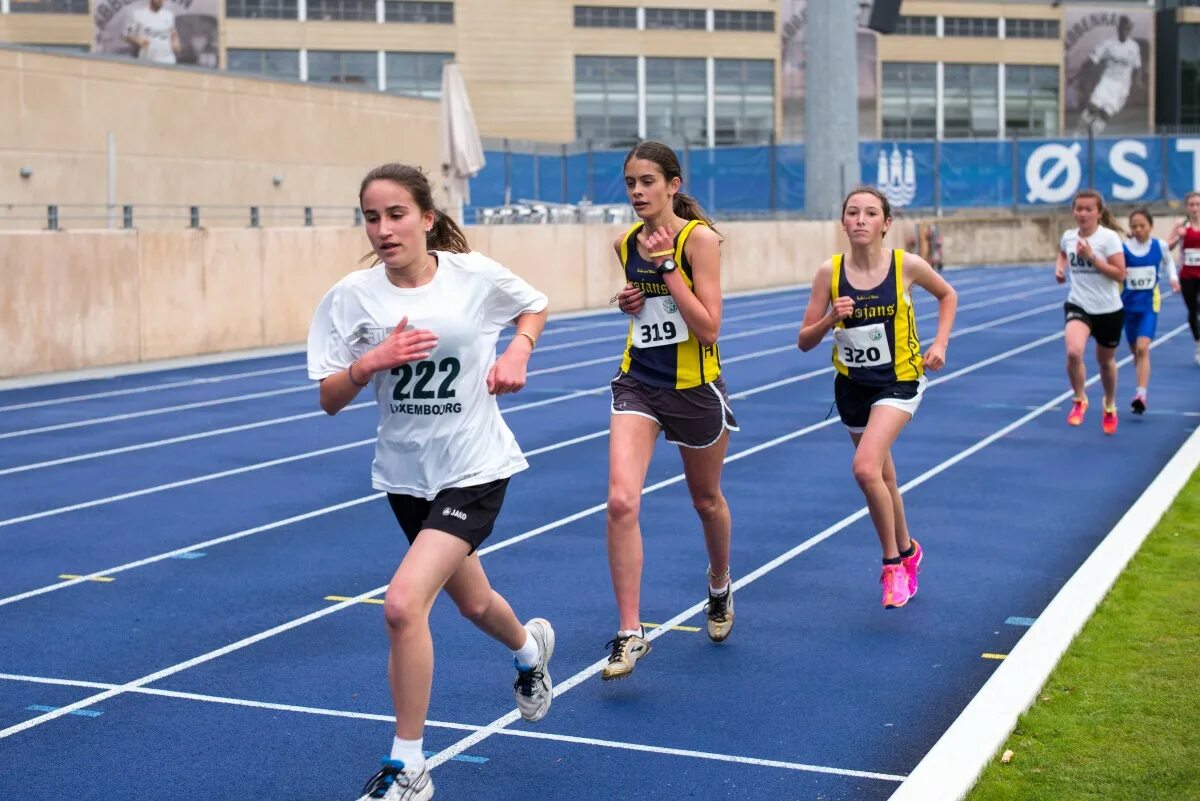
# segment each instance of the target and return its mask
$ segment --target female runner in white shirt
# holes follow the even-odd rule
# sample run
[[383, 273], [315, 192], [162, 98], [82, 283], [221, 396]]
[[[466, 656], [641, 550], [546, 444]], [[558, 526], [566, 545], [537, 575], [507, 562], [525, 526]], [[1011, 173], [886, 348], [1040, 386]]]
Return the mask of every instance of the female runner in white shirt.
[[[361, 799], [428, 801], [434, 794], [421, 745], [433, 677], [433, 648], [428, 616], [436, 595], [444, 588], [467, 619], [511, 650], [518, 670], [514, 688], [518, 707], [526, 720], [539, 721], [550, 709], [552, 684], [546, 667], [554, 648], [554, 632], [547, 621], [537, 617], [522, 626], [505, 599], [490, 587], [476, 550], [492, 529], [510, 476], [528, 466], [501, 414], [495, 396], [520, 390], [526, 382], [526, 365], [546, 318], [547, 298], [497, 262], [470, 250], [459, 226], [434, 206], [428, 180], [418, 168], [388, 163], [371, 171], [361, 183], [360, 203], [376, 265], [346, 276], [324, 297], [312, 321], [308, 343], [309, 377], [320, 381], [320, 404], [331, 416], [347, 406], [364, 387], [373, 386], [379, 408], [378, 438], [372, 471], [373, 487], [385, 492], [410, 545], [387, 589], [384, 611], [390, 643], [389, 680], [396, 718], [391, 755], [362, 791]], [[497, 359], [495, 349], [501, 327], [516, 323], [516, 335]]]

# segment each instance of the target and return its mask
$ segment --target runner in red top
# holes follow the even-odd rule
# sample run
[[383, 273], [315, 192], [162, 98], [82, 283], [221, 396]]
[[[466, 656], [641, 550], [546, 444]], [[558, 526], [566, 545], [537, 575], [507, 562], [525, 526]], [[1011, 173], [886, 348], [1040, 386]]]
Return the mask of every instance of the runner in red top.
[[1176, 226], [1169, 241], [1170, 248], [1174, 250], [1177, 246], [1181, 248], [1180, 269], [1179, 273], [1181, 290], [1188, 313], [1188, 321], [1195, 343], [1195, 361], [1200, 366], [1200, 191], [1193, 191], [1186, 194], [1185, 201], [1188, 218], [1186, 222]]

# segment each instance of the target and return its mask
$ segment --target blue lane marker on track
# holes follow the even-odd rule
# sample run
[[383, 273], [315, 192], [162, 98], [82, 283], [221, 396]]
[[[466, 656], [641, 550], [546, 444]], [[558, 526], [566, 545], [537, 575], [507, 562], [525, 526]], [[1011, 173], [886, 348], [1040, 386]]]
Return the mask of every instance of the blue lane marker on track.
[[[92, 710], [81, 709], [72, 711], [68, 714], [93, 718], [101, 716], [104, 712]], [[26, 710], [38, 712], [51, 712], [56, 711], [60, 707], [33, 704], [26, 707]]]
[[204, 557], [207, 554], [203, 552], [190, 551], [175, 555], [171, 558], [186, 560], [192, 560]]
[[1013, 616], [1007, 618], [1005, 622], [1008, 625], [1028, 627], [1033, 625], [1036, 619], [1027, 617], [1019, 617]]
[[[489, 758], [461, 754], [451, 758], [452, 761], [460, 761], [478, 764], [482, 764], [488, 762]], [[424, 753], [427, 758], [431, 758], [438, 752], [434, 751], [425, 751]]]

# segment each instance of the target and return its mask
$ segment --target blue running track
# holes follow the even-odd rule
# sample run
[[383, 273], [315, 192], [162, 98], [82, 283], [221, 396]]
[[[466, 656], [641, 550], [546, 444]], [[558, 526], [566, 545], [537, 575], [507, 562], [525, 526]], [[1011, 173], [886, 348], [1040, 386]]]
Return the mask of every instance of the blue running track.
[[[735, 798], [870, 801], [888, 798], [989, 677], [1013, 644], [1200, 422], [1196, 367], [1181, 302], [1164, 301], [1147, 416], [1129, 415], [1133, 365], [1120, 368], [1120, 431], [1102, 435], [1098, 385], [1084, 426], [1067, 427], [1060, 287], [1045, 266], [965, 269], [947, 274], [960, 292], [960, 312], [947, 363], [894, 452], [912, 530], [927, 550], [919, 596], [901, 611], [880, 608], [878, 545], [852, 474], [849, 438], [831, 413], [832, 379], [827, 346], [803, 355], [793, 346], [808, 292], [797, 288], [727, 299], [722, 337], [725, 375], [742, 431], [733, 435], [723, 486], [733, 513], [737, 622], [729, 641], [716, 646], [702, 633], [705, 555], [674, 447], [659, 442], [641, 511], [646, 543], [643, 620], [657, 625], [654, 651], [625, 682], [603, 683], [596, 675], [617, 622], [604, 545], [609, 382], [624, 340], [625, 320], [615, 312], [553, 320], [540, 342], [526, 390], [501, 402], [532, 467], [514, 479], [496, 531], [482, 553], [491, 579], [521, 617], [547, 616], [557, 628], [554, 709], [540, 725], [514, 721], [510, 656], [439, 600], [433, 611], [436, 670], [427, 736], [439, 799]], [[406, 547], [386, 505], [368, 484], [375, 418], [373, 402], [359, 402], [332, 419], [321, 413], [300, 353], [0, 392], [0, 799], [353, 799], [391, 742], [385, 633], [378, 599]], [[918, 296], [919, 326], [927, 341], [934, 335], [934, 301]]]

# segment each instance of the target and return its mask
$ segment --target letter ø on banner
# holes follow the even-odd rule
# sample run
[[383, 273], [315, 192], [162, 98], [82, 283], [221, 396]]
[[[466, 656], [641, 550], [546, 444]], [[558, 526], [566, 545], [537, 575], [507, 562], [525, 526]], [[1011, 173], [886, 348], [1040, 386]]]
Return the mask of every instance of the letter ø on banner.
[[[1081, 146], [1077, 141], [1068, 146], [1058, 143], [1050, 143], [1039, 146], [1030, 156], [1025, 167], [1025, 180], [1028, 187], [1026, 198], [1028, 202], [1061, 203], [1072, 197], [1079, 188], [1082, 172], [1079, 157]], [[1047, 162], [1050, 162], [1049, 169], [1044, 171]]]

